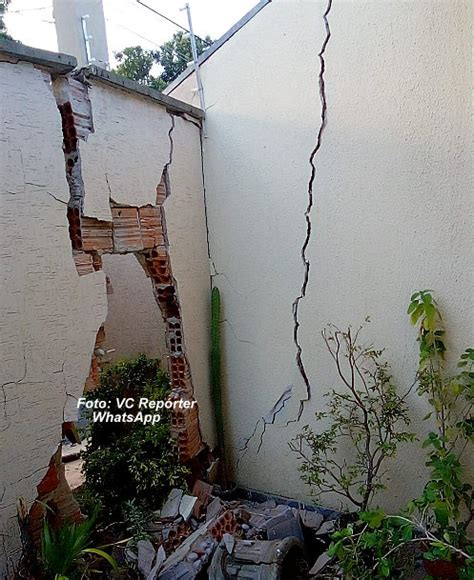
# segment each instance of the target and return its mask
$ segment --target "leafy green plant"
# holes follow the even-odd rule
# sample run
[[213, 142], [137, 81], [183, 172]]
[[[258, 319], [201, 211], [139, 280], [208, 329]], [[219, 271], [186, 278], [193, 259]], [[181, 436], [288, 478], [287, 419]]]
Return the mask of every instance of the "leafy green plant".
[[[89, 495], [95, 496], [102, 506], [102, 517], [106, 523], [127, 521], [127, 504], [133, 500], [135, 505], [150, 510], [159, 509], [172, 487], [184, 486], [188, 469], [180, 465], [174, 441], [171, 435], [169, 412], [160, 410], [162, 420], [154, 425], [137, 422], [90, 422], [88, 443], [84, 456], [84, 471]], [[120, 361], [101, 374], [101, 387], [88, 395], [89, 399], [107, 401], [112, 414], [121, 414], [124, 410], [117, 407], [117, 399], [132, 398], [138, 403], [140, 397], [156, 400], [168, 399], [170, 391], [169, 380], [157, 361], [140, 354], [137, 358]], [[127, 409], [127, 413], [135, 414], [138, 410], [136, 404], [133, 409]]]
[[360, 512], [357, 519], [332, 535], [332, 541], [328, 552], [330, 556], [336, 556], [346, 579], [369, 580], [381, 578], [406, 578], [409, 569], [413, 569], [415, 564], [413, 554], [407, 554], [401, 559], [398, 549], [403, 543], [410, 542], [413, 537], [413, 525], [399, 520], [391, 520], [380, 510], [365, 512]]
[[92, 541], [92, 533], [95, 521], [95, 515], [78, 524], [68, 524], [56, 530], [52, 529], [46, 519], [44, 523], [41, 546], [41, 554], [43, 566], [46, 573], [56, 578], [63, 579], [70, 577], [83, 577], [84, 571], [88, 566], [87, 557], [99, 557], [107, 561], [115, 571], [118, 567], [116, 561], [108, 554], [100, 548], [91, 547]]
[[461, 355], [458, 374], [447, 375], [445, 369], [446, 346], [444, 340], [445, 333], [439, 308], [430, 291], [424, 290], [412, 295], [408, 311], [412, 324], [418, 325], [419, 365], [417, 374], [418, 392], [420, 396], [427, 396], [431, 409], [424, 420], [434, 420], [436, 431], [430, 432], [422, 446], [428, 450], [427, 465], [430, 469], [430, 477], [420, 497], [412, 501], [400, 515], [386, 515], [380, 510], [359, 513], [358, 519], [333, 535], [329, 554], [337, 557], [346, 577], [355, 579], [384, 578], [405, 578], [407, 574], [407, 553], [423, 554], [424, 559], [435, 564], [440, 561], [451, 562], [453, 573], [463, 580], [474, 580], [474, 545], [467, 535], [467, 528], [473, 517], [473, 487], [464, 478], [461, 457], [473, 437], [473, 419], [474, 349], [469, 348]]
[[474, 401], [474, 349], [469, 348], [462, 354], [458, 364], [459, 372], [454, 375], [447, 374], [445, 368], [446, 346], [444, 341], [445, 331], [439, 306], [428, 289], [412, 294], [408, 311], [412, 324], [418, 326], [419, 357], [418, 380], [418, 393], [423, 396], [427, 395], [432, 410], [426, 415], [425, 420], [434, 418], [436, 431], [430, 432], [422, 447], [428, 448], [428, 460], [426, 464], [430, 469], [430, 478], [419, 498], [409, 504], [409, 514], [417, 514], [420, 524], [431, 532], [442, 537], [448, 546], [430, 542], [424, 558], [450, 560], [454, 552], [449, 546], [460, 548], [468, 546], [467, 528], [474, 516], [473, 504], [474, 498], [472, 486], [465, 481], [461, 457], [467, 446], [472, 443], [474, 434], [472, 412]]
[[[325, 396], [329, 396], [328, 411], [315, 413], [317, 421], [328, 420], [330, 425], [323, 431], [315, 432], [308, 425], [304, 427], [303, 432], [290, 442], [290, 448], [297, 453], [302, 461], [300, 468], [303, 480], [312, 487], [316, 496], [326, 492], [335, 493], [347, 499], [360, 510], [365, 511], [376, 493], [384, 488], [385, 463], [387, 459], [395, 457], [399, 444], [414, 440], [414, 435], [403, 428], [410, 423], [404, 398], [398, 395], [390, 375], [388, 364], [381, 359], [383, 351], [364, 347], [359, 344], [360, 327], [355, 333], [350, 326], [345, 332], [332, 325], [323, 331], [323, 339], [334, 361], [343, 386], [342, 390], [333, 390]], [[339, 445], [348, 440], [350, 457], [338, 461], [337, 456]]]
[[448, 538], [436, 535], [425, 527], [423, 523], [408, 515], [386, 515], [381, 509], [359, 513], [357, 520], [332, 535], [332, 541], [328, 552], [330, 556], [336, 556], [346, 579], [363, 580], [389, 578], [408, 578], [413, 571], [420, 553], [427, 559], [432, 560], [440, 559], [457, 561], [459, 578], [472, 580], [474, 571], [474, 549], [470, 545], [463, 550], [450, 543]]

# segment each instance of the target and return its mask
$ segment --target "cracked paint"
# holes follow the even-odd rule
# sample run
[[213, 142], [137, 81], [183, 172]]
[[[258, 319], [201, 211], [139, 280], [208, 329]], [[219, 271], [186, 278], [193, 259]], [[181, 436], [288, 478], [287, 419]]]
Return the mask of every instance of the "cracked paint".
[[299, 315], [300, 302], [305, 298], [310, 274], [310, 262], [307, 252], [311, 239], [313, 225], [311, 216], [314, 200], [314, 186], [317, 174], [316, 157], [321, 147], [323, 133], [327, 123], [327, 102], [325, 84], [325, 69], [326, 65], [324, 56], [331, 34], [328, 18], [332, 5], [332, 0], [328, 0], [327, 6], [323, 16], [325, 35], [318, 57], [320, 62], [320, 68], [318, 77], [319, 93], [321, 105], [320, 123], [317, 134], [315, 145], [309, 157], [309, 163], [311, 167], [311, 173], [308, 185], [308, 202], [304, 215], [306, 223], [306, 234], [301, 251], [301, 258], [304, 269], [303, 280], [300, 292], [292, 304], [292, 310], [294, 325], [293, 338], [296, 349], [296, 363], [300, 374], [303, 380], [306, 392], [306, 397], [300, 401], [297, 417], [292, 421], [299, 421], [302, 415], [305, 403], [309, 402], [311, 398], [311, 384], [303, 360], [303, 349], [299, 339], [300, 320]]
[[[2, 358], [0, 408], [0, 428], [2, 439], [0, 450], [0, 465], [9, 467], [1, 472], [0, 531], [2, 542], [0, 553], [0, 577], [11, 577], [14, 565], [20, 555], [20, 539], [16, 516], [18, 498], [22, 497], [29, 507], [36, 497], [36, 489], [47, 470], [49, 461], [61, 438], [61, 425], [68, 395], [81, 393], [90, 363], [89, 343], [93, 341], [98, 325], [97, 319], [105, 315], [106, 300], [103, 290], [103, 275], [99, 273], [87, 279], [78, 277], [72, 258], [65, 210], [69, 195], [64, 169], [61, 124], [52, 90], [50, 76], [25, 62], [14, 64], [1, 62], [0, 67], [0, 99], [2, 103], [2, 124], [0, 128], [0, 156], [5, 177], [0, 186], [1, 213], [0, 220], [0, 270], [4, 276], [2, 282], [0, 350]], [[81, 320], [81, 330], [77, 330], [77, 320]]]
[[[169, 246], [186, 302], [184, 316], [192, 346], [184, 350], [183, 331], [176, 316], [167, 317], [173, 327], [174, 353], [171, 368], [178, 389], [188, 389], [187, 395], [193, 397], [189, 356], [199, 385], [200, 401], [208, 395], [207, 359], [208, 275], [204, 234], [199, 127], [185, 119], [171, 115], [162, 106], [116, 89], [92, 86], [92, 100], [78, 79], [55, 78], [53, 96], [51, 76], [27, 63], [0, 63], [0, 86], [2, 105], [2, 125], [0, 129], [0, 154], [6, 177], [1, 186], [0, 234], [1, 238], [0, 270], [5, 274], [2, 308], [0, 342], [3, 365], [0, 381], [0, 464], [11, 467], [0, 475], [0, 577], [11, 575], [20, 554], [20, 537], [17, 521], [17, 500], [22, 497], [27, 510], [40, 504], [34, 500], [45, 490], [51, 457], [60, 443], [62, 423], [77, 419], [76, 401], [98, 369], [91, 362], [91, 354], [100, 351], [101, 325], [106, 317], [107, 305], [105, 275], [101, 270], [101, 250], [92, 246], [87, 254], [83, 245], [84, 230], [98, 228], [111, 239], [110, 253], [115, 251], [114, 228], [118, 221], [124, 233], [132, 222], [126, 211], [135, 211], [140, 229], [143, 258], [160, 262], [160, 256], [151, 256], [152, 248]], [[192, 457], [202, 446], [196, 407], [193, 417], [177, 417], [175, 427], [182, 449], [187, 449]], [[156, 185], [165, 167], [165, 193], [176, 192], [171, 198], [161, 197]], [[155, 223], [161, 224], [162, 234], [154, 236]], [[63, 110], [59, 117], [55, 95]], [[107, 220], [101, 219], [105, 205]], [[97, 123], [92, 123], [91, 106]], [[166, 198], [166, 226], [163, 204]]]

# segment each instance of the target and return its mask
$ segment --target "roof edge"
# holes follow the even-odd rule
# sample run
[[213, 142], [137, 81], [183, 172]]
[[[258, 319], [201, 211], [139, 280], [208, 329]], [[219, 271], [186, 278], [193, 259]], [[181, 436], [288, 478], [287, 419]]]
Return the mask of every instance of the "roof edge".
[[[198, 64], [200, 65], [208, 59], [244, 26], [259, 12], [273, 0], [259, 0], [261, 1], [248, 12], [244, 16], [216, 41], [198, 58]], [[186, 69], [173, 81], [165, 88], [165, 94], [167, 95], [176, 88], [187, 78], [194, 72], [194, 63], [190, 63]]]
[[9, 59], [17, 62], [24, 61], [32, 63], [47, 69], [53, 73], [60, 74], [64, 74], [73, 70], [77, 65], [77, 61], [75, 57], [67, 54], [48, 51], [28, 46], [16, 41], [4, 39], [0, 39], [0, 61], [3, 54], [9, 57]]
[[205, 114], [201, 109], [164, 94], [150, 87], [142, 85], [137, 82], [102, 68], [95, 65], [90, 65], [79, 70], [78, 73], [82, 74], [86, 78], [94, 79], [119, 89], [149, 98], [164, 106], [169, 111], [181, 114], [187, 114], [200, 120], [204, 118]]

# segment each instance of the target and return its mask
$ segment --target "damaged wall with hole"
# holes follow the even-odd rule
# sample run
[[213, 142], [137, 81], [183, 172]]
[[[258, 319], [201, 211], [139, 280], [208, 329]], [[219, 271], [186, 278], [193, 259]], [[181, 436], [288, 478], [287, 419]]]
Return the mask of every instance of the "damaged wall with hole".
[[[199, 414], [174, 419], [173, 427], [183, 462], [194, 456], [205, 442], [213, 443], [208, 373], [209, 274], [203, 192], [200, 132], [201, 112], [173, 99], [156, 97], [132, 83], [122, 86], [99, 70], [74, 73], [74, 59], [3, 42], [0, 48], [1, 127], [0, 132], [1, 203], [0, 266], [2, 277], [1, 323], [0, 464], [0, 578], [11, 573], [21, 551], [16, 505], [21, 497], [23, 514], [29, 514], [32, 533], [38, 538], [44, 506], [34, 499], [51, 501], [63, 517], [78, 518], [78, 507], [68, 492], [57, 451], [64, 422], [77, 420], [76, 400], [86, 390], [96, 387], [104, 347], [109, 345], [103, 326], [107, 316], [107, 289], [103, 263], [115, 258], [134, 259], [156, 299], [153, 307], [161, 317], [160, 326], [166, 330], [166, 350], [174, 396], [198, 400]], [[134, 311], [133, 296], [127, 307]]]
[[[360, 325], [368, 314], [372, 318], [363, 335], [367, 343], [386, 348], [385, 355], [392, 366], [395, 382], [403, 391], [413, 382], [417, 363], [416, 334], [405, 313], [412, 291], [433, 288], [443, 311], [453, 360], [473, 341], [471, 148], [469, 144], [471, 79], [470, 28], [473, 7], [470, 1], [408, 2], [395, 1], [333, 2], [327, 18], [331, 33], [328, 40], [323, 16], [328, 7], [327, 0], [272, 0], [201, 64], [205, 96], [207, 137], [204, 141], [204, 169], [211, 255], [215, 268], [214, 282], [221, 290], [224, 311], [222, 327], [226, 364], [225, 371], [226, 431], [238, 482], [248, 487], [306, 499], [310, 490], [300, 481], [297, 459], [286, 443], [326, 405], [322, 394], [341, 384], [319, 333], [327, 323]], [[321, 120], [320, 78], [322, 66], [318, 56], [325, 43], [325, 84], [327, 103], [327, 125], [316, 157], [311, 230], [306, 253], [310, 266], [306, 296], [300, 301], [298, 341], [311, 388], [311, 401], [305, 403], [301, 422], [284, 426], [296, 416], [307, 391], [295, 360], [293, 303], [300, 294], [305, 274], [301, 254], [308, 232], [305, 216], [311, 172], [310, 155], [314, 151]], [[397, 463], [392, 464], [390, 493], [377, 499], [392, 510], [418, 494], [425, 480], [424, 453], [415, 445], [400, 451]], [[169, 94], [193, 104], [198, 102], [193, 75], [177, 82]], [[422, 436], [431, 427], [420, 419], [428, 412], [425, 403], [413, 393], [409, 401], [415, 427]], [[290, 384], [292, 399], [276, 407], [275, 425], [268, 425], [259, 451], [264, 422], [274, 421], [272, 408]], [[323, 496], [328, 505], [339, 506], [338, 498]]]

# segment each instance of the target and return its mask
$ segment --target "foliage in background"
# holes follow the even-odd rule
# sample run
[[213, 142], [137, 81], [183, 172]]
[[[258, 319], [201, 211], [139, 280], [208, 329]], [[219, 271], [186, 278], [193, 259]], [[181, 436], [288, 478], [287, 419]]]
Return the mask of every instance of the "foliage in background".
[[463, 353], [458, 364], [460, 372], [453, 376], [446, 375], [444, 362], [446, 350], [444, 339], [445, 332], [440, 311], [430, 291], [424, 290], [412, 295], [408, 311], [412, 324], [418, 325], [418, 339], [420, 347], [417, 379], [419, 396], [427, 396], [432, 410], [424, 419], [429, 420], [434, 418], [437, 431], [429, 434], [422, 447], [429, 449], [427, 465], [430, 469], [430, 477], [420, 497], [412, 501], [400, 515], [386, 515], [383, 511], [359, 512], [358, 519], [333, 535], [329, 554], [337, 557], [346, 577], [355, 579], [406, 578], [408, 564], [405, 556], [423, 553], [423, 559], [435, 563], [439, 561], [450, 562], [457, 576], [464, 580], [474, 580], [474, 546], [467, 534], [467, 528], [473, 517], [473, 487], [465, 481], [460, 457], [473, 438], [472, 418], [474, 378], [474, 350], [470, 348]]
[[[376, 492], [384, 488], [385, 463], [386, 459], [395, 457], [399, 444], [414, 440], [414, 435], [403, 428], [410, 423], [404, 398], [398, 395], [392, 381], [388, 364], [381, 359], [383, 351], [362, 347], [359, 343], [360, 328], [355, 332], [349, 327], [347, 331], [342, 331], [332, 325], [323, 331], [323, 339], [334, 361], [343, 386], [342, 390], [333, 390], [325, 395], [329, 397], [328, 410], [316, 413], [316, 421], [328, 420], [329, 426], [324, 430], [315, 433], [308, 425], [304, 427], [303, 432], [290, 442], [290, 448], [297, 453], [302, 461], [300, 468], [303, 481], [310, 485], [316, 496], [326, 492], [331, 492], [346, 498], [360, 510], [366, 510]], [[347, 442], [349, 459], [337, 459], [338, 447]]]
[[116, 562], [109, 554], [98, 548], [91, 547], [92, 541], [92, 533], [95, 521], [95, 514], [79, 524], [68, 524], [56, 530], [52, 530], [45, 518], [41, 544], [41, 554], [44, 570], [49, 576], [65, 580], [69, 578], [81, 578], [85, 577], [94, 557], [99, 557], [105, 560], [116, 570], [117, 566]]
[[[192, 60], [191, 40], [189, 34], [181, 31], [175, 33], [171, 39], [160, 46], [159, 50], [145, 50], [140, 46], [128, 47], [114, 54], [119, 63], [115, 70], [120, 75], [160, 91], [164, 90], [169, 83], [185, 70], [187, 66]], [[198, 55], [202, 54], [208, 45], [213, 41], [207, 35], [204, 41], [196, 36], [196, 45]], [[153, 76], [150, 71], [155, 64], [160, 65], [163, 70], [159, 76]]]
[[[144, 512], [160, 508], [172, 487], [185, 487], [186, 468], [180, 465], [174, 441], [171, 436], [169, 411], [159, 410], [162, 418], [159, 424], [145, 425], [141, 422], [126, 423], [120, 422], [90, 422], [87, 447], [84, 453], [84, 471], [86, 478], [86, 498], [92, 503], [98, 503], [101, 510], [101, 518], [107, 522], [127, 522], [130, 503]], [[138, 403], [140, 396], [153, 400], [163, 400], [169, 398], [170, 388], [168, 377], [160, 368], [158, 360], [139, 355], [135, 358], [121, 361], [102, 373], [100, 388], [88, 394], [90, 400], [110, 401], [110, 413], [123, 415], [124, 409], [118, 409], [117, 399], [131, 397]], [[126, 409], [127, 413], [137, 414], [138, 408]]]
[[12, 40], [12, 37], [7, 33], [7, 29], [4, 20], [4, 16], [10, 2], [10, 0], [0, 0], [0, 39], [5, 39]]

